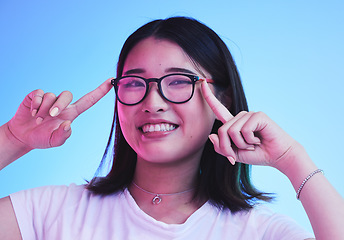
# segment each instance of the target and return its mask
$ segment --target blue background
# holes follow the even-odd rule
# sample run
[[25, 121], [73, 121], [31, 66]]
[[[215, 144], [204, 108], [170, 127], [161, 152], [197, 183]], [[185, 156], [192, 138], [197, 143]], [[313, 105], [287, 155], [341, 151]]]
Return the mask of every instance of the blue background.
[[[72, 91], [76, 100], [102, 83], [105, 79], [115, 76], [116, 63], [120, 49], [128, 35], [145, 23], [154, 19], [180, 15], [193, 17], [205, 23], [220, 35], [232, 51], [240, 71], [251, 110], [265, 112], [297, 140], [303, 144], [319, 168], [323, 168], [330, 182], [344, 195], [343, 181], [341, 177], [344, 165], [342, 155], [344, 130], [343, 123], [343, 83], [344, 27], [343, 1], [325, 1], [252, 1], [213, 1], [189, 0], [157, 1], [149, 0], [107, 1], [71, 0], [50, 1], [0, 0], [0, 124], [7, 122], [14, 114], [22, 99], [31, 91], [38, 88], [58, 94], [64, 90]], [[114, 92], [111, 92], [96, 105], [77, 119], [72, 125], [73, 135], [61, 148], [43, 150], [34, 150], [0, 172], [0, 197], [23, 189], [52, 184], [84, 183], [84, 179], [91, 179], [100, 161], [109, 135], [113, 112]], [[269, 206], [275, 211], [289, 215], [307, 229], [311, 228], [300, 202], [295, 199], [295, 193], [287, 178], [276, 170], [268, 167], [253, 167], [253, 180], [257, 187], [264, 191], [277, 193], [277, 200]]]

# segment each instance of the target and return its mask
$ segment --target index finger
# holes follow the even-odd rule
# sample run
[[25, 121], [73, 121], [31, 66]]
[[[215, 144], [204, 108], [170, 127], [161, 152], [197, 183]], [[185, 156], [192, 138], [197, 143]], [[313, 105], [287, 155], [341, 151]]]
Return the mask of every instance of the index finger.
[[205, 81], [203, 81], [201, 87], [203, 96], [212, 110], [215, 114], [218, 119], [223, 123], [224, 123], [230, 120], [233, 116], [230, 112], [214, 95], [209, 87], [207, 82]]
[[111, 80], [114, 78], [109, 78], [103, 83], [94, 90], [88, 93], [82, 97], [72, 105], [76, 106], [77, 114], [75, 117], [75, 118], [82, 113], [91, 107], [95, 104], [109, 92], [112, 87], [111, 82]]

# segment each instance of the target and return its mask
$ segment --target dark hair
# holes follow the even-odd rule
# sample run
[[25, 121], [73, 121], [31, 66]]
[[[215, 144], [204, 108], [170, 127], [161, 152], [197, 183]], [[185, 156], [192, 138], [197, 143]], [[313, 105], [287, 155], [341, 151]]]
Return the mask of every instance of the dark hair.
[[[125, 42], [119, 57], [117, 68], [117, 77], [121, 76], [126, 58], [135, 45], [149, 37], [172, 41], [180, 46], [199, 70], [204, 69], [210, 74], [215, 82], [215, 93], [220, 100], [234, 116], [241, 111], [248, 111], [247, 103], [239, 75], [231, 54], [226, 45], [213, 30], [196, 20], [184, 17], [175, 17], [162, 20], [156, 20], [146, 24], [134, 32]], [[255, 189], [250, 180], [250, 165], [237, 163], [233, 167], [225, 157], [215, 152], [212, 143], [208, 140], [205, 145], [200, 164], [199, 185], [194, 199], [207, 198], [214, 205], [220, 208], [227, 208], [234, 212], [251, 209], [258, 200], [269, 201], [271, 197]], [[101, 165], [105, 160], [110, 148], [113, 132], [115, 127], [115, 138], [111, 171], [104, 177], [94, 177], [86, 187], [94, 193], [105, 195], [117, 192], [126, 188], [131, 184], [134, 174], [137, 155], [125, 140], [121, 130], [117, 114], [117, 104], [116, 102], [113, 124], [107, 147]], [[211, 133], [216, 133], [222, 123], [216, 119]]]

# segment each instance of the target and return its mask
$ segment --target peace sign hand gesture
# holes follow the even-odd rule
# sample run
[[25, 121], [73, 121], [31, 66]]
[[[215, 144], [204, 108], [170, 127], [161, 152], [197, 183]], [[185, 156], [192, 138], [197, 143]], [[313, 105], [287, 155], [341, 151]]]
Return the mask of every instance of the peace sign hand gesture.
[[16, 139], [31, 149], [56, 147], [61, 145], [70, 137], [71, 133], [70, 125], [79, 115], [91, 107], [109, 92], [112, 86], [110, 82], [112, 78], [110, 78], [93, 91], [87, 94], [74, 103], [70, 104], [72, 100], [72, 94], [67, 91], [62, 92], [57, 98], [53, 93], [44, 93], [43, 90], [38, 89], [28, 94], [20, 105], [15, 115], [8, 123], [8, 129]]
[[205, 99], [217, 117], [223, 124], [219, 129], [217, 134], [212, 134], [208, 137], [213, 143], [215, 151], [220, 154], [227, 157], [233, 165], [236, 161], [243, 163], [257, 165], [267, 165], [275, 167], [279, 166], [279, 161], [284, 158], [284, 157], [289, 150], [293, 149], [298, 143], [292, 138], [265, 114], [261, 112], [241, 112], [234, 117], [225, 106], [214, 96], [205, 80], [202, 84], [202, 93]]

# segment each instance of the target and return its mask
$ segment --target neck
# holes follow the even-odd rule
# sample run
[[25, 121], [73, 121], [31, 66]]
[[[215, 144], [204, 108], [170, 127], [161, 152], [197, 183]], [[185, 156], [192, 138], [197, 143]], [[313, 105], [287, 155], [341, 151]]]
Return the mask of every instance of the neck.
[[[205, 203], [206, 199], [194, 199], [195, 190], [197, 185], [197, 181], [199, 172], [199, 161], [183, 161], [182, 164], [168, 164], [154, 163], [138, 158], [133, 182], [129, 187], [131, 194], [140, 208], [147, 214], [159, 221], [162, 221], [166, 223], [173, 223], [177, 224], [185, 222], [189, 216]], [[153, 198], [157, 203], [161, 200], [154, 194], [158, 194], [162, 201], [158, 204], [153, 204]]]
[[134, 178], [134, 182], [141, 188], [149, 192], [163, 194], [168, 194], [181, 192], [197, 187], [197, 180], [199, 172], [198, 161], [196, 164], [187, 162], [180, 164], [168, 164], [154, 163], [138, 159], [135, 172]]
[[143, 192], [152, 195], [152, 201], [153, 205], [157, 205], [161, 203], [162, 199], [163, 198], [169, 196], [174, 196], [179, 195], [186, 194], [190, 192], [195, 190], [195, 188], [192, 188], [181, 192], [169, 193], [156, 193], [150, 192], [140, 187], [134, 182], [132, 184], [137, 188], [141, 190]]

